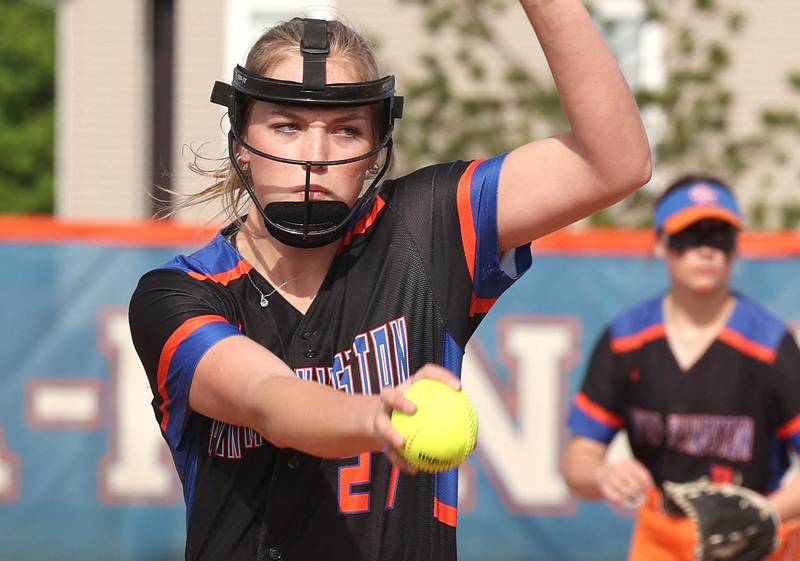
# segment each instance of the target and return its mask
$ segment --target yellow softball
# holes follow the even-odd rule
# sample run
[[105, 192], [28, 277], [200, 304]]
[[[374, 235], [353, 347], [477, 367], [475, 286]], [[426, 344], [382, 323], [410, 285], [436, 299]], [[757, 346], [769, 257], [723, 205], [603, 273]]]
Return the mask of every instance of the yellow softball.
[[404, 447], [398, 450], [402, 457], [411, 465], [424, 472], [440, 472], [456, 467], [467, 458], [475, 447], [478, 430], [478, 419], [474, 407], [465, 392], [455, 390], [443, 383], [433, 379], [423, 378], [414, 382], [404, 393], [405, 397], [415, 403], [417, 410], [412, 416], [397, 410], [393, 411], [391, 419], [393, 425], [405, 439]]

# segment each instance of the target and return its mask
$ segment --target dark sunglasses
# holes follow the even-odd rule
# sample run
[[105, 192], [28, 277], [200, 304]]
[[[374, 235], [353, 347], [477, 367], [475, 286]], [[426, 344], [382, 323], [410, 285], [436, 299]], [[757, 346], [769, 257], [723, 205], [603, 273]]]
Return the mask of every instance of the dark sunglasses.
[[704, 220], [695, 223], [676, 233], [668, 236], [667, 243], [669, 249], [680, 253], [692, 248], [704, 246], [720, 250], [727, 254], [733, 253], [736, 245], [737, 230], [730, 224], [714, 220]]

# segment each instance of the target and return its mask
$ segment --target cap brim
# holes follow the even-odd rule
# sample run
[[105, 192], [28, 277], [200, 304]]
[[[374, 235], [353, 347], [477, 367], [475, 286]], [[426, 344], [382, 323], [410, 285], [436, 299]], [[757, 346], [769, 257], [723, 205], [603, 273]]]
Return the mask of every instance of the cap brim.
[[740, 218], [735, 213], [728, 209], [714, 206], [695, 206], [678, 212], [669, 217], [665, 222], [663, 227], [663, 231], [668, 234], [673, 234], [680, 231], [694, 223], [704, 219], [717, 219], [728, 223], [741, 231], [742, 225]]

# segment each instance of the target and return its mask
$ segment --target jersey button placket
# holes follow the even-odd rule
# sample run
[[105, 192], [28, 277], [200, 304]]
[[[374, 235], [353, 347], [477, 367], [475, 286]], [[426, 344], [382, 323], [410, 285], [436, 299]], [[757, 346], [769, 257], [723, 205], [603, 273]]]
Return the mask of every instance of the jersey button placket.
[[271, 560], [275, 561], [279, 561], [282, 557], [282, 553], [279, 549], [275, 547], [271, 547], [268, 551], [268, 554]]
[[[300, 333], [300, 338], [305, 341], [308, 341], [309, 344], [314, 344], [309, 340], [317, 334], [317, 330], [311, 329], [306, 329]], [[317, 355], [317, 351], [313, 347], [309, 346], [302, 353], [305, 358], [309, 359], [313, 358]]]

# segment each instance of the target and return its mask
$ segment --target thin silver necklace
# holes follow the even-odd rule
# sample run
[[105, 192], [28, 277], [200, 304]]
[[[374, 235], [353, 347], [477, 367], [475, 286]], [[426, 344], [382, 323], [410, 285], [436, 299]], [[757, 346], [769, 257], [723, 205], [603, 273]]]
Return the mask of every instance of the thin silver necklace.
[[266, 294], [260, 290], [253, 280], [251, 276], [249, 270], [246, 275], [251, 284], [260, 295], [260, 306], [263, 308], [267, 308], [269, 305], [269, 298], [275, 294], [278, 290], [290, 282], [291, 282], [300, 278], [299, 276], [297, 277], [291, 278], [285, 281], [279, 285], [270, 292]]

